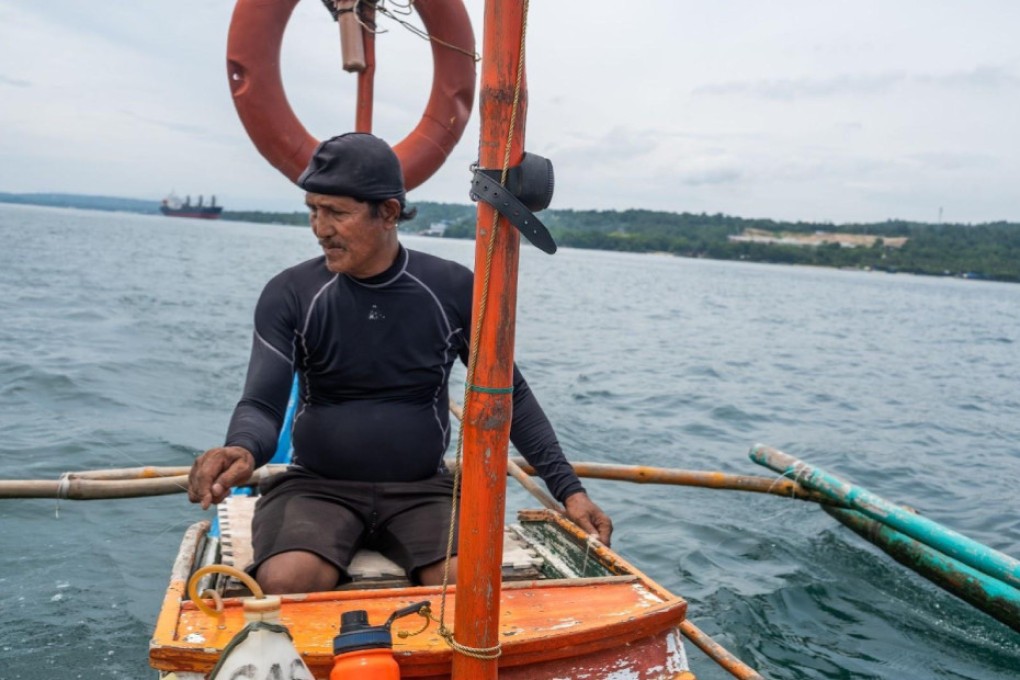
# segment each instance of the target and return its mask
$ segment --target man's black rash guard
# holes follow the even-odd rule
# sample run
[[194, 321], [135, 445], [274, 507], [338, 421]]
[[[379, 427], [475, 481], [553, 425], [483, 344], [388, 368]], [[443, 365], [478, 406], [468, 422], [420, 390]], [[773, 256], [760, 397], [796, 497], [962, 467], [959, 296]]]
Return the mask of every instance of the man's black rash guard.
[[[230, 422], [226, 446], [242, 446], [253, 453], [257, 467], [266, 463], [274, 454], [295, 371], [299, 375], [300, 398], [293, 428], [294, 463], [324, 477], [360, 481], [414, 481], [431, 477], [444, 468], [443, 457], [450, 441], [448, 380], [454, 359], [468, 360], [473, 274], [460, 264], [401, 247], [395, 262], [386, 272], [364, 280], [330, 272], [320, 256], [279, 273], [266, 286], [256, 307], [253, 346], [244, 393]], [[511, 441], [543, 478], [554, 496], [561, 501], [584, 488], [564, 456], [548, 419], [515, 364]]]

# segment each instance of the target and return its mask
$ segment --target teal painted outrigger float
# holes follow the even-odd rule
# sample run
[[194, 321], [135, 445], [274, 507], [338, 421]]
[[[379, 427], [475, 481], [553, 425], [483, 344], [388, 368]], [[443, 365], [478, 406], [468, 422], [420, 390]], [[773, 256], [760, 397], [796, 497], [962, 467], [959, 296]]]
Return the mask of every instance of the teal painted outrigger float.
[[768, 446], [755, 445], [750, 452], [750, 459], [795, 481], [808, 490], [821, 494], [829, 503], [821, 504], [824, 511], [907, 567], [1020, 633], [1020, 561], [982, 544], [919, 514], [914, 510], [888, 501], [871, 492]]

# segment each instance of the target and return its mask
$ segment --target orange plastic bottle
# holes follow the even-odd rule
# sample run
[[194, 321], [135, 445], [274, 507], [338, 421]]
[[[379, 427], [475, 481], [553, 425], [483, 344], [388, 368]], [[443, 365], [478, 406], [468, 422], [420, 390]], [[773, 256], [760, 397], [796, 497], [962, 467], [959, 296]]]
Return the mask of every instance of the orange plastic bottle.
[[392, 655], [392, 639], [388, 625], [371, 627], [368, 622], [367, 612], [363, 610], [357, 610], [342, 613], [341, 618], [340, 632], [334, 639], [334, 664], [329, 680], [399, 680], [400, 676], [399, 667]]
[[417, 612], [430, 603], [421, 602], [394, 612], [384, 624], [379, 626], [370, 626], [366, 610], [356, 610], [342, 613], [339, 633], [334, 639], [334, 665], [328, 680], [400, 680], [399, 666], [393, 656], [390, 627], [394, 619]]

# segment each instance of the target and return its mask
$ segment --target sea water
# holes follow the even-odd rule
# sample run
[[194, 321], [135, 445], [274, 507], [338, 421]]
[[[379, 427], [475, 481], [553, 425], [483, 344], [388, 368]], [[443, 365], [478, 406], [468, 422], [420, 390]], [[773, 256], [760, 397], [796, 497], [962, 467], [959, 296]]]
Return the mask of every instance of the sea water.
[[[834, 472], [1010, 555], [1020, 555], [1020, 285], [566, 249], [551, 257], [526, 246], [521, 255], [517, 358], [573, 460], [773, 475], [746, 458], [753, 443], [765, 443]], [[64, 471], [147, 465], [188, 465], [200, 451], [219, 443], [245, 377], [253, 306], [266, 279], [285, 267], [318, 254], [308, 229], [0, 205], [0, 478], [55, 479]], [[742, 492], [588, 481], [588, 491], [615, 519], [614, 549], [689, 602], [688, 618], [769, 678], [966, 678], [988, 680], [1020, 677], [1020, 636], [900, 566], [809, 503]], [[146, 649], [182, 533], [208, 514], [177, 496], [106, 501], [0, 500], [0, 679], [151, 678]], [[472, 264], [471, 242], [405, 236], [406, 246]], [[688, 644], [699, 679], [730, 677]], [[534, 507], [528, 496], [511, 485], [510, 506]]]

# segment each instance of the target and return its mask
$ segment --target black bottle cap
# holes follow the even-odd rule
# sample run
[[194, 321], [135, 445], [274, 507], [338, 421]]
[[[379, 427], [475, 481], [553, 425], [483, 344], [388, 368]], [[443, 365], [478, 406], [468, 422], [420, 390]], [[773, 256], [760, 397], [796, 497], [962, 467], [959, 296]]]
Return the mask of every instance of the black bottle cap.
[[388, 625], [374, 626], [369, 625], [367, 613], [365, 610], [355, 610], [342, 613], [341, 618], [340, 632], [334, 639], [333, 645], [334, 655], [367, 649], [392, 648], [392, 639]]

